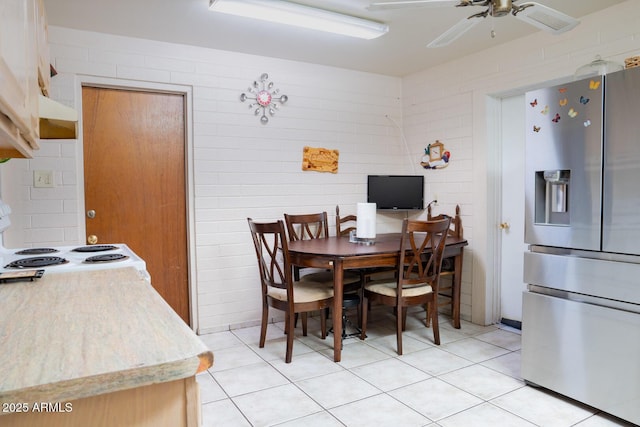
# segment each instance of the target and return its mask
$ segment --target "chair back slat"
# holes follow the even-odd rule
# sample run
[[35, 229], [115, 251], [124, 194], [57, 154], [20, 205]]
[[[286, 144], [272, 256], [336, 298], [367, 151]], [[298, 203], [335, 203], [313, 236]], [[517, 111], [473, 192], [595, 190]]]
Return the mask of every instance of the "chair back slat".
[[342, 217], [340, 216], [339, 207], [340, 206], [336, 205], [336, 236], [349, 236], [350, 232], [357, 229], [357, 215], [349, 215]]

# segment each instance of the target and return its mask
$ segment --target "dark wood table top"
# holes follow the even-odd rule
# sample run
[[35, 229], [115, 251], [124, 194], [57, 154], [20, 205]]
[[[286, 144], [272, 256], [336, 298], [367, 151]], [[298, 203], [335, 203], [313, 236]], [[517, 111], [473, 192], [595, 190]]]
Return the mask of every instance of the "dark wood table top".
[[[366, 245], [349, 242], [348, 237], [338, 237], [334, 236], [326, 238], [303, 240], [288, 243], [289, 251], [295, 253], [322, 256], [332, 256], [336, 258], [384, 254], [387, 253], [391, 254], [399, 252], [399, 241], [401, 237], [401, 233], [386, 233], [384, 234], [377, 234], [374, 245]], [[459, 246], [467, 246], [468, 242], [462, 238], [448, 236], [446, 242], [446, 247]]]

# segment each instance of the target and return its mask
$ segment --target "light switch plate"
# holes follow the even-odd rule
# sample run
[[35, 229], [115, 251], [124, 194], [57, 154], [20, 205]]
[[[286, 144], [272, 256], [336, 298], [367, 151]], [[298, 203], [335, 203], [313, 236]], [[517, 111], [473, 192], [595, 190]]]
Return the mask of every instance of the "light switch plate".
[[34, 187], [39, 188], [54, 188], [53, 171], [47, 170], [34, 170]]

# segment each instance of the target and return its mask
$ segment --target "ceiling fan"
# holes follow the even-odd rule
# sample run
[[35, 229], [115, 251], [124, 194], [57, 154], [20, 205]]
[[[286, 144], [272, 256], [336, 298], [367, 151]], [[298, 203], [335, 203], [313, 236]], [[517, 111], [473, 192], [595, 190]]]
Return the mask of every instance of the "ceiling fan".
[[[458, 7], [475, 6], [487, 7], [484, 11], [472, 15], [462, 20], [428, 44], [427, 47], [434, 48], [448, 45], [481, 21], [475, 18], [500, 17], [510, 14], [538, 28], [553, 34], [559, 34], [570, 30], [579, 24], [578, 20], [559, 11], [535, 2], [527, 2], [516, 5], [517, 0], [406, 0], [404, 1], [375, 1], [369, 6], [369, 10], [395, 9], [409, 7], [429, 7], [454, 6]], [[492, 32], [492, 38], [496, 35]]]

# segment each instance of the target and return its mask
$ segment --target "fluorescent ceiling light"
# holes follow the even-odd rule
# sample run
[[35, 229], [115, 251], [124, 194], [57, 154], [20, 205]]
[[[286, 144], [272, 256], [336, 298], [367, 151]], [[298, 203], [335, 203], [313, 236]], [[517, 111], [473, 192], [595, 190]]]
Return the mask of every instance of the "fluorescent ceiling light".
[[381, 23], [299, 4], [280, 0], [210, 0], [209, 10], [245, 17], [300, 27], [366, 39], [372, 39], [387, 33], [389, 29], [388, 25]]
[[555, 34], [559, 34], [571, 30], [581, 22], [574, 18], [556, 10], [548, 7], [544, 5], [533, 2], [528, 2], [520, 5], [521, 9], [514, 15], [519, 19], [532, 25], [538, 28]]

